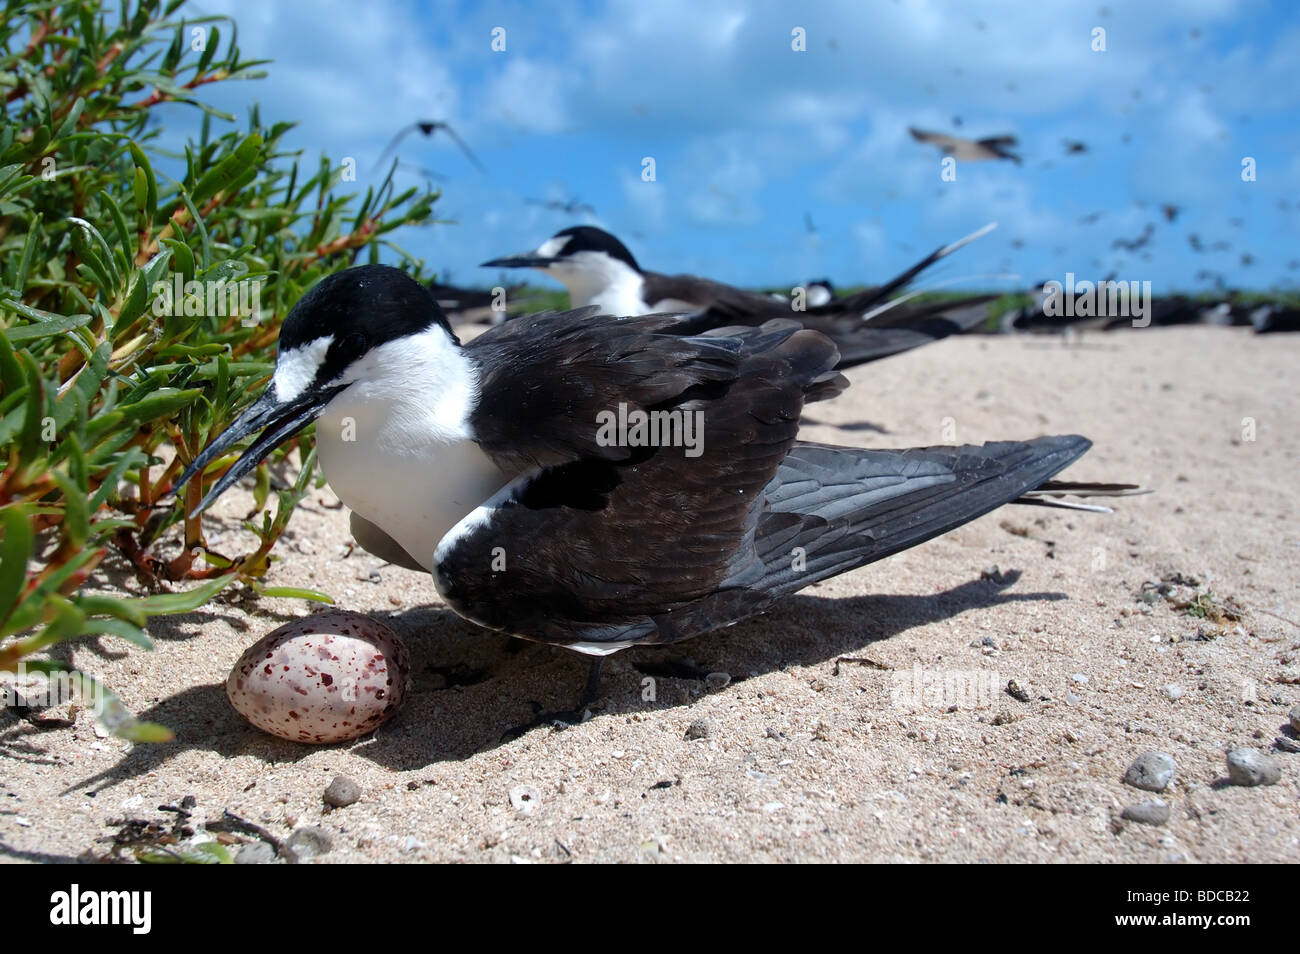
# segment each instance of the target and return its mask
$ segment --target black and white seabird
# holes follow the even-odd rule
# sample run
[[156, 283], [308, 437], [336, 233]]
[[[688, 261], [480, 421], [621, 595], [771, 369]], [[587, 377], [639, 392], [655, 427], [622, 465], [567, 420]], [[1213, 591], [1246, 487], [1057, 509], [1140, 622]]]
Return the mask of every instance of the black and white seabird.
[[561, 211], [569, 215], [575, 215], [588, 214], [594, 217], [597, 213], [594, 207], [575, 197], [570, 199], [550, 199], [546, 200], [531, 198], [525, 199], [528, 204], [537, 205], [553, 211]]
[[836, 294], [834, 286], [829, 278], [820, 278], [804, 282], [804, 287], [806, 294], [806, 304], [810, 307], [820, 307], [828, 304], [834, 300]]
[[[687, 336], [673, 334], [675, 316], [599, 317], [592, 308], [524, 317], [492, 327], [468, 344], [460, 344], [427, 289], [398, 269], [370, 264], [324, 278], [298, 302], [283, 323], [275, 370], [265, 391], [195, 458], [175, 486], [209, 473], [216, 478], [198, 508], [203, 509], [287, 438], [315, 420], [319, 460], [330, 485], [350, 510], [359, 544], [387, 560], [432, 572], [436, 588], [455, 612], [487, 628], [599, 657], [636, 644], [669, 643], [735, 624], [813, 583], [912, 547], [1025, 495], [1052, 493], [1050, 478], [1091, 446], [1083, 436], [1060, 436], [966, 446], [871, 450], [804, 442], [796, 437], [804, 403], [834, 396], [847, 386], [830, 340], [787, 319]], [[611, 441], [610, 414], [681, 439], [653, 441], [628, 429]], [[261, 434], [233, 462], [226, 452], [257, 431]]]
[[987, 319], [983, 305], [995, 296], [980, 296], [917, 306], [903, 305], [909, 296], [890, 297], [928, 267], [996, 227], [991, 224], [966, 237], [941, 248], [886, 283], [838, 299], [820, 289], [805, 288], [801, 302], [743, 290], [711, 279], [689, 275], [668, 275], [642, 269], [626, 246], [611, 233], [591, 225], [565, 228], [530, 252], [485, 261], [483, 267], [534, 268], [567, 286], [573, 307], [595, 306], [601, 314], [632, 316], [671, 312], [686, 312], [687, 318], [675, 326], [678, 334], [691, 334], [731, 325], [758, 325], [770, 319], [789, 318], [832, 339], [840, 353], [840, 367], [845, 368], [895, 354], [974, 327]]
[[480, 172], [486, 171], [482, 164], [461, 136], [446, 121], [424, 120], [419, 120], [401, 129], [388, 144], [381, 155], [378, 165], [382, 165], [384, 160], [393, 152], [406, 136], [415, 131], [419, 132], [427, 138], [430, 138], [439, 131], [446, 133]]

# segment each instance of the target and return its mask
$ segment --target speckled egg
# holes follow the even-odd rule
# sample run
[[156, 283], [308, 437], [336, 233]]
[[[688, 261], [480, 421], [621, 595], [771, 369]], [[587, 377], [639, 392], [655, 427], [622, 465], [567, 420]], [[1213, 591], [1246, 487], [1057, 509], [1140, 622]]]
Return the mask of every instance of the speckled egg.
[[252, 645], [241, 657], [229, 675], [225, 689], [234, 708], [259, 729], [288, 740], [313, 744], [333, 743], [363, 736], [388, 721], [400, 708], [409, 684], [409, 655], [402, 641], [386, 626], [360, 613], [330, 610], [281, 626]]

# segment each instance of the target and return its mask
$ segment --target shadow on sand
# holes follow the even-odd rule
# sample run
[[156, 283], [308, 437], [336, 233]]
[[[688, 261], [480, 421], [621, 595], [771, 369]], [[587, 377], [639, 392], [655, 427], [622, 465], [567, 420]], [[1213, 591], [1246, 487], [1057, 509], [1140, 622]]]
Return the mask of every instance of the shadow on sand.
[[[396, 771], [414, 770], [436, 762], [462, 759], [502, 744], [503, 734], [536, 718], [538, 713], [572, 707], [584, 685], [588, 659], [561, 649], [487, 633], [442, 608], [424, 607], [382, 617], [403, 637], [411, 651], [413, 686], [399, 716], [374, 734], [352, 743], [350, 751]], [[1004, 593], [1020, 574], [1009, 574], [1001, 585], [978, 579], [934, 595], [872, 595], [838, 599], [801, 595], [790, 598], [773, 611], [717, 633], [672, 646], [635, 648], [609, 658], [599, 702], [591, 708], [598, 719], [687, 705], [707, 692], [701, 674], [721, 670], [737, 681], [768, 672], [831, 661], [912, 628], [1003, 603], [1068, 599], [1063, 593]], [[227, 758], [250, 755], [271, 764], [295, 762], [315, 750], [271, 737], [250, 726], [227, 702], [222, 684], [187, 687], [138, 715], [172, 727], [178, 736], [173, 743], [136, 746], [113, 768], [70, 785], [67, 791], [98, 791], [129, 777], [150, 772], [187, 750], [211, 751]], [[643, 702], [641, 688], [644, 668], [660, 673], [655, 702]], [[683, 673], [684, 679], [661, 675], [666, 671]]]

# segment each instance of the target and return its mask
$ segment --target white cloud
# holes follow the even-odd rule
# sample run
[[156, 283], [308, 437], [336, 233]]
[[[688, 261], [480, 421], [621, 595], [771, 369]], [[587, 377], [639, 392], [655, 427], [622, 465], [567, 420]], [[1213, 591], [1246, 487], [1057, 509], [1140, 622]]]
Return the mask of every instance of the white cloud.
[[568, 105], [574, 85], [574, 72], [560, 65], [539, 62], [523, 57], [513, 57], [508, 60], [504, 70], [489, 82], [484, 97], [484, 108], [489, 115], [499, 116], [509, 124], [534, 133], [549, 134], [563, 132], [572, 125]]

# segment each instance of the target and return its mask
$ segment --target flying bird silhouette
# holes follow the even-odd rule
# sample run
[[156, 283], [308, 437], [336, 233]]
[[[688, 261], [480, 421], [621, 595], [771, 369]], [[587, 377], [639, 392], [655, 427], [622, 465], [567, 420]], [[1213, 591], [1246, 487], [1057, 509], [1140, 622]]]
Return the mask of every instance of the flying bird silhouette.
[[482, 172], [486, 171], [482, 164], [459, 134], [446, 121], [436, 121], [422, 120], [413, 123], [400, 131], [390, 142], [383, 152], [377, 165], [382, 165], [384, 161], [411, 132], [417, 131], [427, 137], [431, 137], [440, 130], [444, 131], [458, 146], [476, 167]]
[[529, 204], [539, 205], [551, 210], [560, 211], [573, 215], [584, 212], [594, 215], [598, 214], [592, 205], [583, 202], [577, 198], [566, 200], [543, 200], [530, 198], [526, 200]]
[[1135, 239], [1130, 240], [1122, 239], [1115, 239], [1112, 244], [1112, 249], [1118, 249], [1122, 248], [1132, 252], [1136, 251], [1144, 247], [1150, 240], [1154, 233], [1154, 226], [1148, 222], [1141, 234]]

